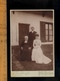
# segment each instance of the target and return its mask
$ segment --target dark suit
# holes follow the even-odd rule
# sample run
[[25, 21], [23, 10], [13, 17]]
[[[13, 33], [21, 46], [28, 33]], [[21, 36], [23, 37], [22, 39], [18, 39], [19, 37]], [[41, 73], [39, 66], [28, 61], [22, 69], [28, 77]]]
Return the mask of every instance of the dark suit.
[[35, 30], [32, 34], [32, 32], [29, 32], [29, 38], [30, 46], [33, 47], [33, 41], [35, 38], [36, 33]]

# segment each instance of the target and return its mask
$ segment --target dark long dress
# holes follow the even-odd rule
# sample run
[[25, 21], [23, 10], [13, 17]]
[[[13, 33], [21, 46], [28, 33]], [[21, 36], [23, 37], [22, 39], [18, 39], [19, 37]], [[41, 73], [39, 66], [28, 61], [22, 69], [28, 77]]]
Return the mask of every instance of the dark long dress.
[[20, 60], [23, 61], [31, 61], [31, 50], [29, 50], [30, 44], [29, 42], [25, 43], [24, 40], [21, 45], [22, 48], [23, 46], [23, 50], [21, 50], [21, 53], [20, 58], [21, 56]]

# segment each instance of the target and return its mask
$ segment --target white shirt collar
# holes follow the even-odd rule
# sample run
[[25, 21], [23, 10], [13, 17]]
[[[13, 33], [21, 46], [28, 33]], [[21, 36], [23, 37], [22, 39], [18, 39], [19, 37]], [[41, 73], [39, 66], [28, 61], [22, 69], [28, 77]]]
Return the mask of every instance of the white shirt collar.
[[24, 41], [24, 43], [27, 43], [29, 41]]
[[30, 31], [33, 33], [35, 31]]

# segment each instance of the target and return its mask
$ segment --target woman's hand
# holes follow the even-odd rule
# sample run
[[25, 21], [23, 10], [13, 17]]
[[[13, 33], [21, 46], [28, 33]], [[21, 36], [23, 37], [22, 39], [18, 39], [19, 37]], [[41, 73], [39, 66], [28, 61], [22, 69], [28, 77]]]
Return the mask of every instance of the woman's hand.
[[21, 50], [23, 50], [23, 47], [21, 47]]
[[32, 47], [27, 48], [30, 50], [31, 48]]

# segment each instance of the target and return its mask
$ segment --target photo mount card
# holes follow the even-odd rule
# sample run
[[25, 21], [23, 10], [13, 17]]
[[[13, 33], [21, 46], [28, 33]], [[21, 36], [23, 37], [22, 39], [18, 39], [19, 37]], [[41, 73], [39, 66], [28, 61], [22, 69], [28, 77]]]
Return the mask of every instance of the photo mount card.
[[[29, 9], [31, 10], [27, 9], [23, 10], [24, 9], [11, 9], [10, 12], [10, 64], [11, 68], [10, 66], [11, 77], [54, 77], [55, 75], [55, 56], [54, 49], [55, 51], [54, 46], [55, 46], [54, 43], [55, 45], [54, 40], [55, 35], [54, 32], [54, 9]], [[33, 38], [34, 35], [35, 37], [32, 44], [31, 40], [33, 39]], [[25, 40], [28, 40], [27, 44], [26, 42], [25, 44]], [[32, 27], [35, 30], [33, 31], [32, 31]], [[36, 34], [34, 33], [33, 32], [36, 32]], [[22, 45], [23, 40], [24, 42]], [[36, 44], [36, 46], [33, 45]], [[37, 44], [36, 42], [37, 39]], [[29, 39], [30, 38], [32, 39]]]

